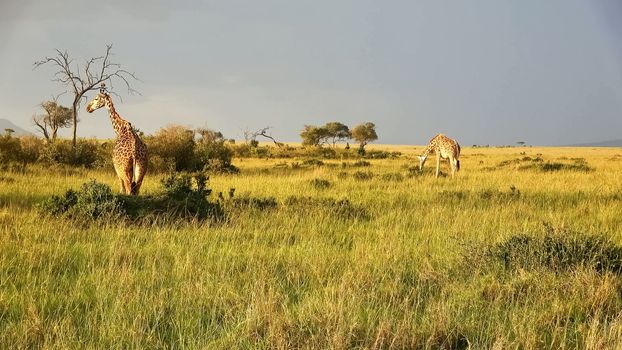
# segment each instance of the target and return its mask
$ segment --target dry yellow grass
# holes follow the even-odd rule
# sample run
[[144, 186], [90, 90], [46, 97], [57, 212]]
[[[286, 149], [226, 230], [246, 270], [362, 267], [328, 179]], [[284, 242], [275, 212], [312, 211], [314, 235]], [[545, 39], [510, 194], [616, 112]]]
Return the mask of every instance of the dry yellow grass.
[[[324, 166], [299, 167], [300, 159], [239, 159], [234, 162], [241, 170], [239, 175], [213, 175], [210, 182], [216, 193], [236, 188], [236, 197], [276, 198], [279, 208], [238, 210], [230, 222], [218, 225], [202, 224], [132, 227], [117, 223], [84, 227], [57, 218], [41, 218], [34, 206], [38, 201], [94, 178], [117, 189], [114, 173], [83, 171], [65, 172], [34, 168], [25, 174], [4, 173], [0, 182], [0, 348], [360, 348], [575, 348], [614, 349], [622, 347], [622, 281], [616, 272], [598, 272], [586, 265], [562, 271], [544, 268], [509, 270], [474, 257], [479, 251], [516, 235], [542, 236], [545, 226], [563, 235], [598, 234], [622, 245], [622, 150], [611, 148], [463, 148], [462, 169], [457, 177], [433, 179], [431, 162], [422, 176], [410, 170], [423, 146], [394, 146], [370, 145], [370, 148], [403, 152], [398, 159], [370, 160], [370, 166], [354, 166], [354, 160], [324, 160]], [[287, 206], [287, 199], [305, 197], [350, 201], [353, 208], [369, 214], [367, 219], [332, 213], [327, 208]], [[146, 194], [157, 192], [159, 176], [148, 176], [143, 187]], [[588, 166], [546, 170], [538, 167], [546, 162]], [[313, 179], [328, 180], [327, 187], [314, 185]]]

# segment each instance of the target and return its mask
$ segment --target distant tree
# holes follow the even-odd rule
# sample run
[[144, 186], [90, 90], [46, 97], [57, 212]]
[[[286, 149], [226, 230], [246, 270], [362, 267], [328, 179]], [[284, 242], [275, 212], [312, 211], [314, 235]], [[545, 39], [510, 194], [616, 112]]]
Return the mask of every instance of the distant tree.
[[521, 141], [517, 141], [519, 142], [515, 142], [520, 146], [524, 146], [526, 143], [527, 142]]
[[364, 154], [364, 147], [370, 142], [377, 140], [378, 138], [377, 134], [375, 130], [375, 124], [370, 122], [369, 122], [355, 126], [352, 130], [352, 138], [358, 142], [359, 142], [359, 152]]
[[351, 133], [347, 125], [345, 125], [339, 122], [330, 122], [325, 124], [323, 128], [326, 130], [326, 138], [332, 139], [331, 140], [332, 145], [334, 148], [337, 141], [343, 141], [351, 138]]
[[224, 141], [224, 137], [222, 133], [218, 131], [216, 131], [206, 128], [198, 128], [197, 130], [196, 128], [196, 133], [201, 136], [201, 140], [205, 142], [219, 142]]
[[319, 127], [310, 125], [305, 125], [300, 135], [302, 139], [302, 144], [306, 146], [319, 146], [326, 141], [328, 134], [327, 130], [323, 127]]
[[72, 146], [75, 152], [77, 136], [78, 109], [86, 93], [89, 91], [98, 89], [100, 84], [107, 81], [111, 83], [116, 80], [125, 84], [129, 93], [135, 92], [128, 81], [131, 79], [137, 80], [134, 74], [122, 68], [120, 64], [111, 62], [110, 60], [112, 45], [107, 45], [105, 55], [85, 60], [83, 65], [74, 62], [67, 52], [56, 49], [56, 54], [52, 57], [47, 57], [34, 63], [35, 69], [44, 65], [50, 64], [58, 69], [54, 74], [53, 81], [57, 82], [64, 86], [68, 92], [73, 93], [72, 110], [71, 108], [73, 132]]
[[35, 125], [43, 135], [48, 142], [54, 141], [57, 137], [58, 128], [63, 128], [70, 127], [72, 124], [73, 117], [71, 109], [60, 105], [55, 100], [42, 102], [40, 105], [44, 112], [44, 114], [33, 116], [32, 120]]

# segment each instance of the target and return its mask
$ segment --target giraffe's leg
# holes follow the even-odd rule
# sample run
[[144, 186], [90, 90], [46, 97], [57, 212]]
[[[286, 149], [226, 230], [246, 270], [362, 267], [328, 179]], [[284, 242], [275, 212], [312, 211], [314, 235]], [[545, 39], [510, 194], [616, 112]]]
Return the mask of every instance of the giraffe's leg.
[[127, 194], [126, 191], [126, 187], [124, 181], [124, 174], [123, 167], [119, 164], [117, 162], [113, 162], [115, 170], [115, 171], [120, 182], [120, 192], [123, 194]]
[[134, 178], [135, 182], [131, 185], [133, 185], [132, 192], [133, 194], [138, 195], [139, 194], [143, 179], [147, 169], [147, 162], [145, 161], [137, 161], [134, 166]]
[[449, 166], [451, 170], [451, 175], [453, 179], [455, 173], [455, 169], [454, 165], [453, 158], [449, 157], [451, 158], [448, 158]]
[[436, 173], [435, 177], [438, 178], [440, 170], [440, 162], [441, 158], [440, 155], [437, 155], [436, 160], [437, 160], [436, 165]]

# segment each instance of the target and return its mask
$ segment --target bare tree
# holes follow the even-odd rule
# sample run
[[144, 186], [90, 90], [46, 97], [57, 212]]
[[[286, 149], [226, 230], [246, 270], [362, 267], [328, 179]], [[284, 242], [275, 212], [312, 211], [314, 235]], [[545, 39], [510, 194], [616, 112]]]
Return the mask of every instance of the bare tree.
[[98, 89], [100, 84], [107, 81], [112, 85], [113, 80], [119, 80], [125, 84], [130, 94], [136, 92], [131, 86], [129, 82], [130, 79], [138, 80], [133, 73], [121, 68], [121, 65], [110, 61], [112, 45], [108, 44], [104, 55], [86, 60], [83, 65], [76, 63], [69, 55], [67, 51], [61, 51], [57, 49], [55, 57], [47, 57], [34, 63], [34, 69], [44, 65], [51, 65], [57, 69], [52, 80], [66, 87], [67, 91], [73, 94], [72, 109], [73, 144], [74, 151], [76, 146], [77, 124], [77, 119], [78, 109], [83, 99], [85, 94], [89, 91]]
[[57, 101], [58, 96], [51, 100], [42, 102], [40, 106], [44, 110], [45, 114], [37, 115], [33, 115], [32, 120], [35, 125], [43, 135], [48, 142], [52, 142], [56, 139], [58, 130], [60, 128], [66, 128], [71, 126], [73, 117], [71, 109], [58, 104]]
[[268, 133], [269, 131], [272, 127], [269, 126], [255, 131], [245, 130], [244, 133], [245, 142], [248, 143], [252, 141], [256, 141], [256, 138], [260, 136], [269, 139], [273, 141], [275, 145], [279, 147], [283, 146], [283, 143], [277, 141], [272, 135]]

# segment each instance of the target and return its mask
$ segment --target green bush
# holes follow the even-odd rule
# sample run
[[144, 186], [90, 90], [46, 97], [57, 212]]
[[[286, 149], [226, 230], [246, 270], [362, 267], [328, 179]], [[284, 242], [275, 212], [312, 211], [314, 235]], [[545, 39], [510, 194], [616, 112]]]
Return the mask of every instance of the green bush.
[[316, 159], [307, 159], [303, 161], [301, 165], [304, 166], [316, 167], [323, 166], [324, 164], [324, 162], [320, 160]]
[[275, 209], [278, 207], [278, 203], [274, 197], [255, 197], [245, 196], [243, 197], [238, 197], [230, 199], [227, 204], [234, 208], [239, 209], [253, 209], [261, 211]]
[[212, 190], [207, 187], [209, 177], [199, 174], [193, 176], [186, 174], [172, 174], [161, 180], [163, 193], [147, 196], [121, 196], [123, 206], [129, 218], [150, 222], [157, 220], [172, 221], [184, 220], [189, 221], [197, 220], [202, 221], [208, 219], [218, 221], [225, 219], [225, 213], [222, 204], [218, 201], [209, 201]]
[[151, 151], [149, 150], [150, 153], [148, 157], [148, 171], [151, 173], [170, 173], [175, 171], [176, 165], [174, 158], [164, 158], [157, 154], [151, 154]]
[[107, 155], [106, 149], [102, 147], [100, 143], [96, 140], [78, 139], [76, 145], [75, 154], [70, 140], [62, 140], [59, 139], [47, 145], [43, 150], [40, 156], [40, 160], [45, 163], [52, 164], [59, 164], [75, 166], [79, 166], [87, 168], [93, 168], [100, 164], [110, 164], [111, 152]]
[[35, 163], [39, 158], [44, 149], [44, 143], [42, 139], [32, 135], [27, 135], [19, 138], [20, 142], [21, 150], [20, 158], [21, 162], [26, 163]]
[[[188, 171], [192, 172], [197, 171], [237, 173], [238, 169], [231, 164], [234, 153], [234, 149], [240, 149], [249, 145], [236, 146], [227, 141], [220, 132], [216, 132], [208, 129], [191, 130], [178, 125], [172, 125], [157, 131], [155, 135], [145, 138], [149, 152], [149, 162], [150, 170], [155, 172]], [[246, 147], [245, 152], [251, 149]]]
[[599, 272], [609, 271], [619, 274], [622, 270], [622, 248], [603, 236], [591, 235], [575, 235], [546, 233], [542, 238], [523, 234], [515, 235], [500, 243], [491, 246], [487, 249], [488, 255], [501, 264], [506, 270], [527, 269], [540, 269], [544, 268], [557, 271], [583, 267], [591, 268]]
[[174, 162], [174, 171], [193, 171], [197, 170], [198, 165], [196, 161], [195, 152], [195, 135], [194, 131], [178, 125], [171, 125], [160, 129], [152, 136], [146, 137], [145, 141], [151, 157], [156, 156], [162, 159]]
[[392, 152], [381, 150], [365, 150], [363, 157], [367, 159], [385, 159], [389, 158], [393, 159], [398, 158], [402, 155], [402, 153], [396, 151]]
[[404, 176], [402, 174], [398, 173], [386, 173], [381, 176], [383, 181], [387, 181], [400, 182], [404, 180]]
[[156, 221], [171, 222], [182, 220], [188, 221], [209, 219], [217, 221], [225, 218], [224, 210], [220, 201], [213, 202], [209, 200], [212, 191], [207, 187], [208, 177], [199, 174], [192, 177], [187, 174], [173, 174], [162, 179], [163, 191], [159, 194], [144, 196], [130, 196], [113, 194], [109, 186], [93, 181], [83, 184], [78, 191], [69, 190], [62, 196], [53, 196], [39, 204], [39, 210], [41, 214], [67, 218], [80, 222], [94, 222], [100, 219], [116, 219], [113, 223], [126, 221], [147, 223]]
[[311, 186], [316, 189], [320, 190], [330, 188], [332, 184], [331, 185], [330, 181], [323, 179], [315, 178], [310, 181]]
[[347, 199], [336, 200], [331, 198], [322, 198], [304, 197], [290, 196], [284, 201], [284, 205], [291, 210], [302, 212], [307, 214], [319, 211], [335, 217], [336, 219], [357, 220], [367, 220], [371, 217], [364, 207], [353, 204]]
[[[542, 172], [571, 171], [589, 172], [595, 170], [582, 158], [573, 158], [571, 163], [566, 163], [545, 161], [539, 156], [534, 158], [527, 156], [525, 157], [501, 161], [497, 167], [501, 168], [510, 166], [514, 166], [518, 170], [533, 170]], [[488, 170], [496, 170], [495, 168], [491, 168]]]
[[195, 153], [198, 159], [198, 163], [202, 165], [202, 170], [213, 172], [222, 172], [237, 173], [238, 169], [231, 164], [233, 155], [233, 152], [222, 137], [203, 137], [197, 144]]
[[124, 211], [118, 198], [112, 192], [109, 186], [92, 180], [82, 185], [78, 191], [69, 190], [62, 196], [53, 196], [40, 204], [40, 211], [54, 216], [64, 216], [81, 221], [91, 221], [103, 218], [111, 218], [124, 215]]
[[354, 174], [353, 172], [353, 177], [357, 180], [369, 180], [373, 178], [373, 173], [369, 172], [357, 171]]

